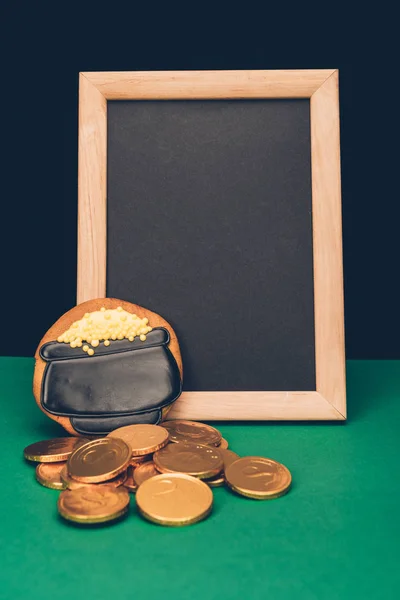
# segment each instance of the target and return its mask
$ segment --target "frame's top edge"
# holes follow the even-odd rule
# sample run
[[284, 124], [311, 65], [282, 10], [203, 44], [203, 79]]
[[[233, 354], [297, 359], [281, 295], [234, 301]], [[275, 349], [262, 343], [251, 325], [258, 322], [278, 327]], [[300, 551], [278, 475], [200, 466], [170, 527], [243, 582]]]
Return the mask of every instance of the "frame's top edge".
[[325, 81], [335, 73], [335, 69], [263, 70], [248, 70], [138, 71], [80, 72], [80, 78], [94, 87], [101, 93], [106, 100], [184, 99], [263, 98], [309, 98], [323, 85]]
[[273, 74], [288, 74], [288, 75], [297, 73], [306, 75], [309, 74], [324, 74], [328, 77], [339, 69], [334, 68], [328, 68], [326, 69], [241, 69], [237, 70], [233, 69], [195, 70], [147, 70], [125, 71], [80, 71], [79, 74], [89, 78], [92, 76], [105, 76], [116, 75], [121, 76], [150, 75], [171, 74], [203, 74], [217, 74], [221, 75], [226, 74]]

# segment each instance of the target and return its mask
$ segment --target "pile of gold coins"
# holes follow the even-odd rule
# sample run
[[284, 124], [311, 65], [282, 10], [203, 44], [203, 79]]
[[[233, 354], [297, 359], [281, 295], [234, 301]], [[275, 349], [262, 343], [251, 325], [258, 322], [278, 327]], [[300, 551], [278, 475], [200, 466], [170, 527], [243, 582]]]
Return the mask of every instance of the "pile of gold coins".
[[256, 499], [272, 499], [283, 495], [289, 490], [291, 483], [291, 474], [285, 466], [271, 459], [253, 456], [241, 457], [228, 449], [228, 443], [218, 430], [208, 425], [193, 421], [176, 420], [157, 425], [131, 425], [114, 430], [107, 437], [92, 439], [69, 437], [37, 442], [24, 449], [25, 460], [39, 463], [36, 468], [36, 479], [44, 486], [61, 491], [57, 503], [59, 514], [65, 519], [76, 523], [91, 524], [115, 521], [127, 514], [130, 502], [130, 493], [136, 493], [136, 504], [139, 514], [146, 519], [158, 524], [170, 526], [181, 526], [199, 522], [211, 513], [213, 502], [212, 487], [225, 486], [237, 494]]

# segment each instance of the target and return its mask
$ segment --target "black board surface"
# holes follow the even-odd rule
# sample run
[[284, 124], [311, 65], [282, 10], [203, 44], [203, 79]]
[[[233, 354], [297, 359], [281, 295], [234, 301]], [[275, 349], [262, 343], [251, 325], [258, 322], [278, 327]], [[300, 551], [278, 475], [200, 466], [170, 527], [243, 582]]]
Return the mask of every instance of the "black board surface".
[[247, 390], [286, 391], [315, 390], [315, 357], [311, 185], [310, 105], [308, 100], [134, 101], [108, 103], [108, 166], [107, 295], [134, 302], [161, 314], [175, 328], [181, 347], [184, 369], [184, 390], [199, 391]]

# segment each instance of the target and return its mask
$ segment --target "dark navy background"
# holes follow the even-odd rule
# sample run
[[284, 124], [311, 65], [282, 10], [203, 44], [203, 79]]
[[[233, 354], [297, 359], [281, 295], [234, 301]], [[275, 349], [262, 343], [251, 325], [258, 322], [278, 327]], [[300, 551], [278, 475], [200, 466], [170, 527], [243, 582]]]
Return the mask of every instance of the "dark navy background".
[[340, 72], [341, 134], [346, 341], [347, 358], [400, 358], [399, 325], [399, 200], [398, 189], [397, 142], [392, 133], [397, 99], [393, 93], [394, 72], [394, 50], [391, 46], [391, 15], [374, 7], [372, 14], [351, 12], [349, 8], [320, 6], [320, 12], [283, 4], [280, 15], [265, 2], [261, 13], [246, 4], [227, 13], [195, 4], [186, 6], [186, 11], [173, 14], [170, 6], [149, 5], [148, 15], [140, 4], [81, 6], [74, 12], [71, 3], [45, 4], [15, 2], [2, 9], [4, 51], [2, 55], [2, 168], [0, 214], [1, 234], [1, 270], [0, 355], [32, 355], [44, 331], [64, 312], [75, 304], [76, 272], [78, 71], [112, 70], [338, 68]]

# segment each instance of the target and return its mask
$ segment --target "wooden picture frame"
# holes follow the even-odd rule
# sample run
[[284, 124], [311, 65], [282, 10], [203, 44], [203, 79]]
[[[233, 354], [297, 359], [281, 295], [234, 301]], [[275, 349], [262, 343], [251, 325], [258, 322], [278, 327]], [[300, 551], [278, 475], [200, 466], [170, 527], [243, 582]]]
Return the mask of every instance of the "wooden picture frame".
[[246, 71], [110, 72], [80, 73], [79, 96], [79, 186], [77, 302], [106, 296], [107, 160], [107, 100], [302, 98], [310, 98], [311, 128], [314, 295], [316, 367], [316, 390], [305, 392], [286, 391], [184, 392], [167, 417], [206, 420], [345, 420], [346, 414], [341, 206], [338, 70], [282, 70], [272, 71]]

